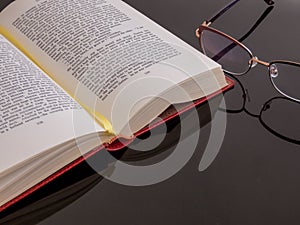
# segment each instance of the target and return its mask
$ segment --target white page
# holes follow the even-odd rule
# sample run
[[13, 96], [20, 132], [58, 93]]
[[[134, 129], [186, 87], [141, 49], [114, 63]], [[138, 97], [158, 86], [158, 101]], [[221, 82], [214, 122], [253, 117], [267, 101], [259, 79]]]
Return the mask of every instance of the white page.
[[7, 41], [4, 37], [0, 35], [0, 141], [1, 145], [0, 152], [0, 174], [5, 170], [46, 150], [57, 145], [80, 136], [90, 133], [104, 131], [77, 103], [19, 51]]

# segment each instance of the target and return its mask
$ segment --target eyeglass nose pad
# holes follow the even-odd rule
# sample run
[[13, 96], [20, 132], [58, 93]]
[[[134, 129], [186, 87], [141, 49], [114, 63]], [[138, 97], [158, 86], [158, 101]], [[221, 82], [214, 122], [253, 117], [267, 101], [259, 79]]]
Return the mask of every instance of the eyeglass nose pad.
[[269, 71], [272, 78], [277, 78], [279, 74], [278, 69], [276, 65], [277, 64], [273, 64], [269, 67]]
[[[253, 58], [249, 61], [249, 65], [251, 65], [251, 68], [255, 68], [253, 67], [257, 66], [258, 63], [256, 62], [258, 61], [254, 61], [259, 59], [256, 57], [255, 57]], [[254, 60], [252, 59], [256, 59]]]

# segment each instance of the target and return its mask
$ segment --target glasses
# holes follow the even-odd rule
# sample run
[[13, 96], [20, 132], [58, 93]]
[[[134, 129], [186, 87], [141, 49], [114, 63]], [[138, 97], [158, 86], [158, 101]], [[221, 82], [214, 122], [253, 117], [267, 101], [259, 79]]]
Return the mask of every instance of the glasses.
[[[199, 39], [200, 46], [204, 54], [220, 64], [223, 68], [224, 72], [233, 75], [237, 76], [246, 74], [249, 70], [259, 64], [268, 67], [269, 77], [273, 85], [277, 91], [288, 98], [298, 102], [300, 102], [300, 91], [299, 87], [300, 81], [300, 63], [284, 60], [278, 60], [267, 62], [260, 60], [243, 44], [241, 42], [246, 36], [238, 40], [216, 29], [209, 26], [234, 5], [241, 0], [234, 0], [227, 5], [209, 20], [203, 22], [201, 26], [196, 31], [196, 35]], [[268, 5], [272, 5], [275, 3], [271, 0], [264, 0]]]

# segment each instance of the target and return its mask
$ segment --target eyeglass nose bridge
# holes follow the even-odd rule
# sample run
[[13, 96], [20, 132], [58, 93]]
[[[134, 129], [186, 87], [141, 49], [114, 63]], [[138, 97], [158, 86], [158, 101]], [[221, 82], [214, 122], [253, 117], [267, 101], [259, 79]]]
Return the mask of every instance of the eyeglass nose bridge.
[[259, 58], [255, 56], [253, 57], [249, 60], [249, 66], [250, 64], [252, 68], [254, 67], [258, 64], [260, 64], [264, 66], [269, 67], [270, 65], [270, 63], [257, 59]]

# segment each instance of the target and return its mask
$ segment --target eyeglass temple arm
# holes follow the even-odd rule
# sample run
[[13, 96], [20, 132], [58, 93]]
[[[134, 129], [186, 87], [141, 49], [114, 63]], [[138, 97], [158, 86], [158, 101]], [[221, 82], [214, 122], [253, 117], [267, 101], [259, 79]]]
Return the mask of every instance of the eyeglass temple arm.
[[[207, 23], [212, 23], [221, 16], [227, 11], [234, 6], [234, 5], [240, 1], [241, 0], [235, 0], [233, 1], [228, 4], [223, 8], [219, 11], [212, 17], [208, 20], [207, 19]], [[274, 1], [272, 0], [263, 0], [269, 5], [273, 5], [274, 3]]]

